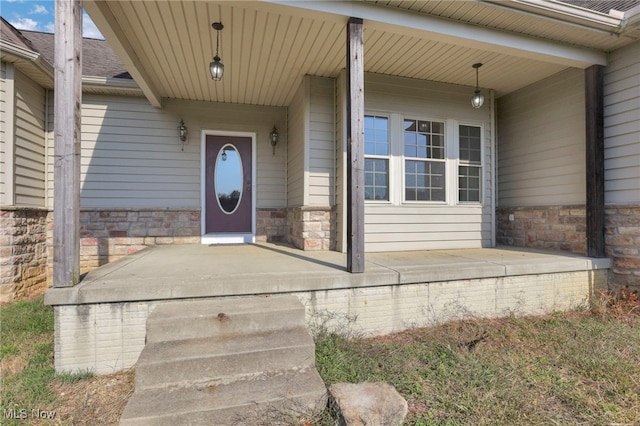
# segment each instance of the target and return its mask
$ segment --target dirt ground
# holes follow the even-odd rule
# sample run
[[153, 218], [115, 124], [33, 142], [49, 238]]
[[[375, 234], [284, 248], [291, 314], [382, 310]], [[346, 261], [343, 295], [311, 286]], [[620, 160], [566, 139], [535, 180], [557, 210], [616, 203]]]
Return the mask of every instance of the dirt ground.
[[60, 397], [56, 408], [56, 424], [77, 426], [86, 425], [118, 425], [120, 417], [130, 396], [134, 389], [134, 373], [132, 369], [123, 372], [107, 375], [95, 376], [87, 380], [82, 380], [75, 383], [65, 383], [55, 382], [52, 386], [53, 391]]

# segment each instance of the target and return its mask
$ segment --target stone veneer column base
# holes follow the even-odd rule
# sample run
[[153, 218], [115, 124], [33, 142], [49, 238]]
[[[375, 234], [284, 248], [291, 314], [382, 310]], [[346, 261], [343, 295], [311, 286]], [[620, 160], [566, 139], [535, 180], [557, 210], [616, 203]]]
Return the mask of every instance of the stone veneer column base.
[[24, 207], [3, 207], [0, 211], [0, 304], [31, 297], [42, 294], [48, 288], [47, 277], [47, 219], [50, 214], [49, 209]]
[[497, 231], [497, 243], [510, 246], [535, 248], [569, 252], [582, 255], [586, 255], [586, 207], [582, 205], [570, 206], [520, 207], [501, 207], [496, 209]]
[[605, 233], [606, 255], [612, 258], [613, 265], [610, 276], [610, 287], [618, 289], [627, 287], [636, 291], [640, 291], [640, 205], [613, 205], [605, 207]]
[[335, 250], [335, 213], [334, 209], [330, 207], [303, 206], [301, 207], [291, 208], [287, 209], [287, 222], [289, 226], [288, 242], [297, 248], [305, 250]]
[[256, 241], [269, 242], [285, 242], [287, 234], [287, 211], [283, 208], [258, 208], [256, 212]]

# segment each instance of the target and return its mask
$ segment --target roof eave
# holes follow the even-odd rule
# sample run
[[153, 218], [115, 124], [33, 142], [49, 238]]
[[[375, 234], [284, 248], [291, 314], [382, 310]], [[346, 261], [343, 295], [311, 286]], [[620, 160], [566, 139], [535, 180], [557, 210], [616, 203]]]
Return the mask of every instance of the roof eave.
[[[54, 79], [54, 67], [40, 54], [32, 50], [26, 49], [4, 40], [0, 40], [0, 59], [9, 62], [14, 63], [20, 68], [24, 68], [24, 72], [40, 81], [46, 82], [45, 87], [52, 87]], [[33, 76], [34, 72], [38, 76]]]
[[511, 0], [507, 2], [500, 0], [478, 0], [496, 6], [530, 13], [570, 24], [577, 24], [585, 28], [602, 31], [613, 34], [619, 34], [623, 32], [625, 28], [624, 21], [624, 13], [612, 10], [608, 15], [600, 12], [591, 10], [556, 0]]

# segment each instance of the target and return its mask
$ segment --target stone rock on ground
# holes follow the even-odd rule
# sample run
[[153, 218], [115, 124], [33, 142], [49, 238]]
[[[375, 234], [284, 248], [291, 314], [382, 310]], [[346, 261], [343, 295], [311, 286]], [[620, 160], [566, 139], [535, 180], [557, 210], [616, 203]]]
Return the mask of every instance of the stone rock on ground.
[[385, 383], [370, 383], [366, 382], [357, 384], [345, 383], [338, 383], [330, 386], [329, 391], [333, 402], [341, 414], [340, 425], [351, 426], [400, 426], [408, 413], [408, 403], [396, 390], [393, 386]]

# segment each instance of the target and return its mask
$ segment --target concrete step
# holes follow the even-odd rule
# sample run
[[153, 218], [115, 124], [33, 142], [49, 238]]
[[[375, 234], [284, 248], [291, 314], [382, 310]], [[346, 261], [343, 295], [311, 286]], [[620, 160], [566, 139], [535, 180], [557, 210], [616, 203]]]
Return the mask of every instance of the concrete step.
[[298, 299], [294, 296], [255, 296], [257, 297], [213, 300], [180, 301], [164, 303], [158, 306], [149, 316], [147, 320], [147, 343], [163, 341], [195, 339], [199, 338], [216, 337], [224, 339], [234, 335], [305, 326], [304, 308]]
[[189, 382], [196, 383], [224, 383], [245, 376], [278, 371], [289, 368], [313, 368], [315, 364], [315, 346], [313, 340], [305, 328], [298, 327], [285, 330], [272, 330], [261, 333], [224, 339], [216, 338], [204, 338], [181, 341], [156, 342], [147, 344], [136, 365], [136, 390], [152, 387]]
[[121, 425], [127, 426], [150, 425], [237, 425], [272, 424], [290, 414], [294, 419], [302, 413], [308, 413], [320, 410], [326, 405], [326, 388], [315, 367], [304, 370], [291, 370], [252, 377], [222, 385], [206, 384], [189, 387], [172, 387], [145, 389], [134, 394], [127, 405], [121, 419]]

